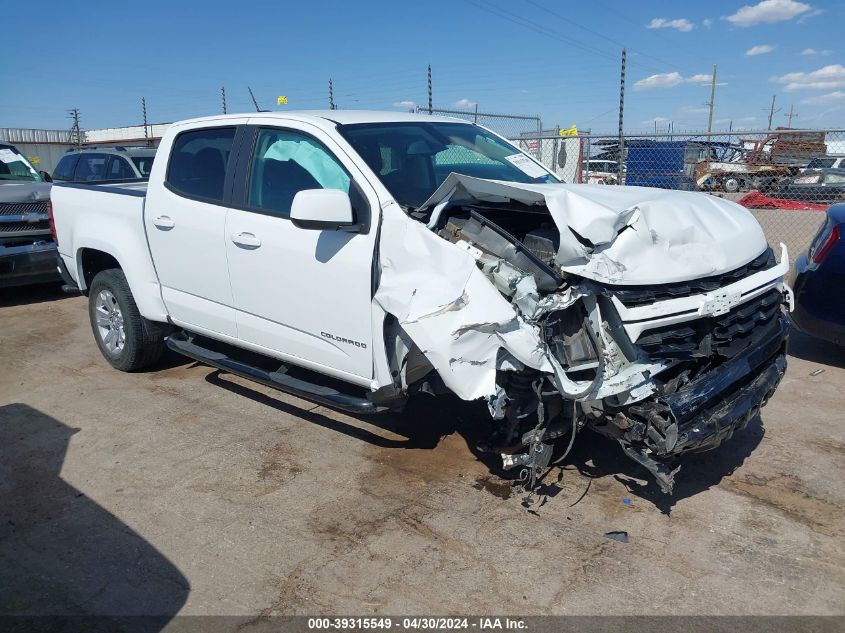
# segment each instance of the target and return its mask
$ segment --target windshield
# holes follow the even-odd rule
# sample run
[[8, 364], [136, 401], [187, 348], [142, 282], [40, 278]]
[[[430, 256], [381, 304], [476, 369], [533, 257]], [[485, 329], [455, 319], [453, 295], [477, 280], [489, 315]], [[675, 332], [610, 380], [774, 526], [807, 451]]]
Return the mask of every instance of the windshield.
[[810, 161], [808, 165], [808, 169], [832, 168], [835, 163], [835, 158], [815, 158]]
[[29, 181], [40, 182], [42, 179], [26, 158], [22, 155], [12, 146], [4, 146], [0, 145], [0, 180]]
[[462, 123], [410, 122], [406, 123], [353, 124], [338, 126], [339, 131], [378, 176], [400, 205], [419, 207], [452, 172], [482, 178], [525, 183], [554, 183], [561, 182], [512, 145], [479, 127]]

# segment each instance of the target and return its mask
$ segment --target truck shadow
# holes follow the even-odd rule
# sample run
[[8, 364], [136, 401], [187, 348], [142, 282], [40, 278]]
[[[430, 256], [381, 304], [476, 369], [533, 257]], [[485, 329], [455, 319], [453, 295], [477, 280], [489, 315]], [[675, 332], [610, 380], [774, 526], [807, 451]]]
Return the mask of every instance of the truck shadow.
[[759, 414], [749, 422], [745, 429], [737, 432], [720, 446], [710, 451], [685, 455], [680, 462], [681, 468], [675, 477], [675, 486], [671, 495], [663, 493], [648, 472], [625, 455], [618, 444], [593, 434], [584, 433], [584, 438], [577, 438], [572, 451], [565, 461], [565, 467], [576, 469], [583, 477], [594, 478], [611, 476], [624, 485], [629, 494], [650, 502], [664, 514], [669, 515], [672, 509], [679, 501], [691, 497], [719, 484], [723, 478], [730, 476], [740, 467], [762, 441], [765, 430]]
[[13, 287], [0, 289], [0, 308], [21, 305], [27, 305], [60, 300], [70, 296], [62, 291], [61, 287], [61, 283], [45, 283], [39, 284]]
[[[478, 450], [478, 445], [490, 436], [491, 426], [486, 407], [482, 403], [466, 402], [452, 396], [433, 397], [425, 395], [412, 397], [403, 413], [364, 416], [344, 415], [376, 430], [372, 430], [324, 415], [316, 404], [305, 408], [263, 393], [228, 379], [224, 373], [215, 370], [205, 377], [209, 383], [303, 420], [385, 449], [435, 449], [444, 437], [457, 433], [463, 438], [470, 453], [505, 485], [517, 476], [517, 471], [503, 471], [499, 455]], [[616, 442], [587, 431], [579, 434], [571, 452], [560, 465], [567, 470], [575, 470], [590, 483], [591, 478], [612, 477], [624, 485], [629, 494], [650, 502], [667, 516], [676, 503], [719, 484], [723, 478], [731, 475], [755, 449], [765, 433], [759, 415], [729, 440], [713, 451], [684, 456], [672, 496], [662, 493], [647, 471], [626, 456]], [[554, 483], [548, 483], [544, 489], [551, 497], [556, 493]], [[379, 435], [378, 428], [402, 437], [398, 439]], [[545, 480], [552, 481], [556, 478], [553, 469]], [[565, 448], [559, 445], [557, 455]]]
[[10, 404], [0, 407], [0, 507], [3, 513], [0, 528], [0, 585], [3, 589], [0, 610], [5, 630], [34, 631], [49, 630], [122, 631], [154, 632], [162, 630], [185, 603], [190, 589], [189, 581], [163, 554], [123, 522], [61, 478], [60, 474], [71, 437], [79, 431], [24, 404]]

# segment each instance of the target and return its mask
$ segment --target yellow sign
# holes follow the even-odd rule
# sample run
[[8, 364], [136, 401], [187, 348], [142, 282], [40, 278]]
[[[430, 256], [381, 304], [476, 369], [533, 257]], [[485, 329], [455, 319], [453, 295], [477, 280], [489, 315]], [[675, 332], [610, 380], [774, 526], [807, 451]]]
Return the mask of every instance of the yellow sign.
[[31, 164], [36, 166], [40, 164], [40, 157], [36, 156], [29, 156], [28, 159]]
[[288, 100], [286, 96], [279, 96], [277, 99], [277, 105], [281, 105], [289, 103], [288, 102]]
[[559, 135], [563, 137], [568, 136], [578, 136], [578, 130], [576, 124], [567, 129], [559, 129]]

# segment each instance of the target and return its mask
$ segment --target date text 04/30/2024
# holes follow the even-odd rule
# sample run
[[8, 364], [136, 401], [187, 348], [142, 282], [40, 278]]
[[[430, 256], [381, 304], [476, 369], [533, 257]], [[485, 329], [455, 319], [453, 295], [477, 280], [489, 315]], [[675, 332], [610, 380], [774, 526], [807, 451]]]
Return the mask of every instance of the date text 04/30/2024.
[[527, 630], [527, 624], [522, 620], [517, 618], [499, 617], [477, 617], [473, 618], [453, 617], [407, 617], [403, 618], [375, 617], [339, 617], [335, 618], [308, 618], [308, 630], [358, 630], [362, 629], [431, 630], [469, 630], [486, 631], [509, 630]]

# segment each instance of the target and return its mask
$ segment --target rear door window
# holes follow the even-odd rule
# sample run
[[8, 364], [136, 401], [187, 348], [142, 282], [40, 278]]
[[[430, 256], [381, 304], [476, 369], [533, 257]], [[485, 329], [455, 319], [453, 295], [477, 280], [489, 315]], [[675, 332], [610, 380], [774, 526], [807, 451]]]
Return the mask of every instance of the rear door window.
[[75, 171], [74, 180], [79, 181], [94, 181], [106, 179], [106, 163], [109, 157], [108, 154], [94, 153], [88, 154], [81, 154]]
[[133, 179], [137, 178], [137, 175], [127, 160], [118, 156], [112, 156], [109, 165], [107, 178], [111, 180]]
[[143, 177], [149, 177], [154, 159], [154, 156], [137, 156], [132, 158], [132, 162], [134, 163], [136, 167]]
[[167, 187], [176, 193], [188, 197], [216, 203], [222, 202], [224, 197], [224, 184], [227, 166], [235, 135], [236, 127], [225, 127], [187, 131], [180, 134], [175, 140], [171, 151], [166, 180]]

